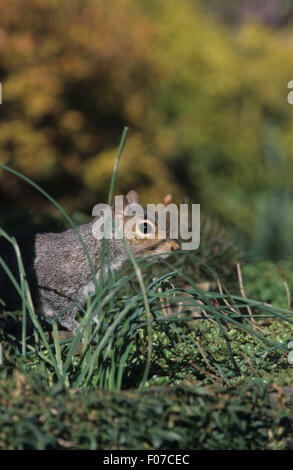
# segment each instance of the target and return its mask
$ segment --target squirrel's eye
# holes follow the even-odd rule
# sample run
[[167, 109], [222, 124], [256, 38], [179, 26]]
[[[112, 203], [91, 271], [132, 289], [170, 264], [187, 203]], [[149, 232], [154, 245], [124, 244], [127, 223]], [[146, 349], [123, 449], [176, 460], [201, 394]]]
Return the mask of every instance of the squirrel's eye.
[[154, 233], [154, 227], [152, 223], [148, 221], [141, 221], [137, 226], [138, 231], [143, 235], [149, 235]]

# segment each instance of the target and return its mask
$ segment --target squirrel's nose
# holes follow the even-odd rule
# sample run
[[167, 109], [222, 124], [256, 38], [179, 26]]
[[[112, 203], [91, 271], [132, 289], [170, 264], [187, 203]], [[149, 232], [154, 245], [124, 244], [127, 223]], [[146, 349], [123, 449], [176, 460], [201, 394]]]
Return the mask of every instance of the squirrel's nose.
[[175, 251], [180, 249], [180, 248], [179, 244], [175, 241], [171, 241], [171, 251]]

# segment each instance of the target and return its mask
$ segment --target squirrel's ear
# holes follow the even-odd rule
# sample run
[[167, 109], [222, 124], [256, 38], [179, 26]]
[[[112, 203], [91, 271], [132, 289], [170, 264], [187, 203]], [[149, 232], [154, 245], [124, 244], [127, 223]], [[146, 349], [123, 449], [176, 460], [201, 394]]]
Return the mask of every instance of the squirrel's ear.
[[169, 204], [171, 204], [172, 200], [172, 196], [171, 194], [167, 194], [164, 198], [164, 204], [166, 208]]
[[116, 195], [112, 208], [113, 212], [114, 210], [116, 215], [120, 215], [119, 214], [123, 216], [125, 208], [129, 205], [132, 204], [138, 204], [139, 198], [138, 194], [136, 191], [132, 190], [133, 191], [128, 192], [126, 196], [125, 195], [117, 197]]
[[128, 192], [126, 196], [127, 205], [130, 204], [138, 204], [139, 202], [139, 196], [137, 192], [133, 190], [132, 190]]

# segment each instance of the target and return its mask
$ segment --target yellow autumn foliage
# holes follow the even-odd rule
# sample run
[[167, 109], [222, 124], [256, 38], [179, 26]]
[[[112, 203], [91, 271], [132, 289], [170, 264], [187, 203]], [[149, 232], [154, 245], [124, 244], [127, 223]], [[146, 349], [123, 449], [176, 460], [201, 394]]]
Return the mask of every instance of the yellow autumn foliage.
[[[185, 197], [202, 205], [202, 210], [239, 229], [247, 236], [251, 236], [255, 222], [258, 196], [266, 187], [280, 184], [292, 194], [291, 182], [293, 134], [293, 107], [287, 103], [287, 83], [293, 79], [292, 24], [278, 29], [253, 20], [233, 25], [223, 23], [199, 1], [185, 2], [178, 0], [63, 0], [0, 0], [0, 80], [2, 84], [3, 103], [0, 107], [0, 160], [37, 181], [70, 210], [87, 208], [99, 199], [106, 200], [115, 157], [123, 127], [130, 126], [129, 136], [118, 173], [116, 193], [133, 188], [141, 192], [144, 201], [159, 201], [167, 193], [173, 193], [177, 203]], [[17, 202], [23, 182], [11, 183], [13, 176], [0, 172], [2, 200]], [[267, 157], [274, 137], [281, 154], [282, 165], [270, 167]], [[23, 191], [22, 204], [33, 204], [28, 191]]]

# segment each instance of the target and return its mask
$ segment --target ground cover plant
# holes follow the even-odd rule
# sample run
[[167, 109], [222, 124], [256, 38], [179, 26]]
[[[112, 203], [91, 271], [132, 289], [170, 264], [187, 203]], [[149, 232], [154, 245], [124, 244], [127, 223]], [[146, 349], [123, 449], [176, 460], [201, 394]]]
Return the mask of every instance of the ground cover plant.
[[[0, 349], [0, 447], [12, 449], [140, 449], [237, 449], [292, 448], [292, 429], [293, 423], [292, 392], [293, 370], [288, 363], [288, 342], [293, 339], [293, 320], [290, 295], [291, 277], [279, 275], [284, 287], [282, 301], [274, 289], [275, 283], [263, 294], [261, 280], [266, 287], [266, 275], [262, 264], [249, 266], [229, 238], [207, 224], [203, 231], [204, 239], [199, 252], [176, 252], [169, 258], [161, 261], [152, 256], [138, 262], [129, 251], [129, 265], [119, 274], [110, 276], [106, 286], [99, 285], [95, 294], [89, 297], [85, 308], [80, 310], [80, 329], [73, 338], [59, 329], [56, 321], [39, 319], [35, 314], [17, 245], [14, 238], [1, 228], [1, 235], [10, 241], [18, 255], [20, 282], [12, 279], [22, 299], [22, 312], [1, 312]], [[2, 164], [3, 169], [26, 181], [58, 207], [69, 224], [75, 225], [61, 207], [44, 191], [30, 180]], [[113, 196], [115, 179], [126, 136], [124, 130], [111, 183], [109, 201]], [[93, 317], [97, 312], [100, 320], [94, 331], [91, 327]], [[107, 245], [105, 240], [104, 262], [107, 263]], [[12, 276], [1, 258], [1, 267]]]

